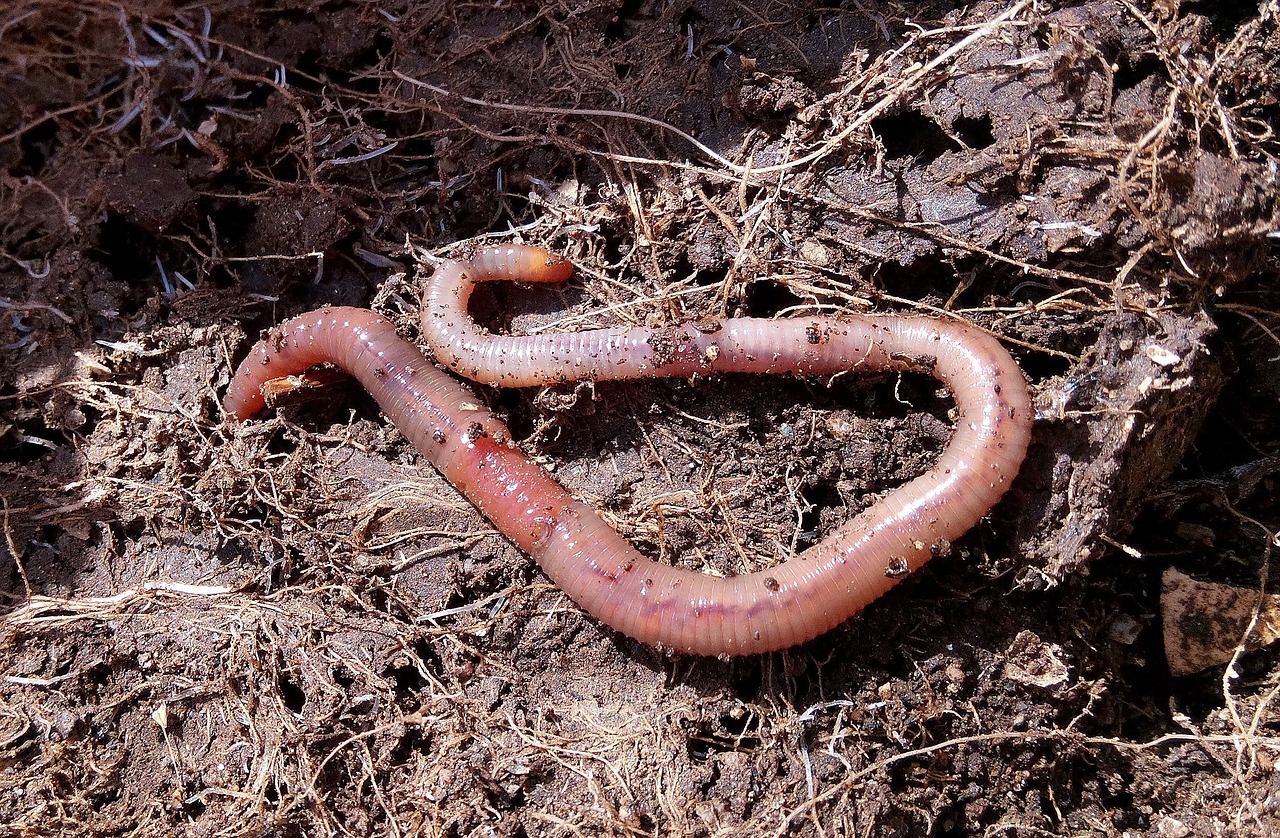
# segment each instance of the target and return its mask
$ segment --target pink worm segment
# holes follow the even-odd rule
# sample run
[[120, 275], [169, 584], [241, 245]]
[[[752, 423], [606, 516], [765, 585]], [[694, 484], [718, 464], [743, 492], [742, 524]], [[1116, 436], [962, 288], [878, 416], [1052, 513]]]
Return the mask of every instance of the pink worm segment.
[[781, 320], [738, 318], [693, 327], [612, 329], [522, 337], [496, 337], [481, 330], [465, 312], [475, 282], [495, 280], [562, 282], [573, 271], [569, 263], [536, 247], [488, 248], [440, 267], [429, 283], [423, 309], [424, 334], [440, 360], [463, 375], [503, 386], [531, 386], [578, 379], [606, 380], [731, 372], [825, 374], [910, 370], [931, 373], [951, 390], [960, 416], [952, 440], [931, 470], [895, 490], [813, 546], [775, 568], [726, 579], [660, 564], [643, 556], [515, 447], [507, 427], [462, 386], [431, 363], [384, 319], [364, 309], [328, 308], [290, 320], [268, 333], [237, 370], [223, 404], [230, 415], [242, 420], [262, 409], [261, 384], [321, 362], [333, 362], [357, 377], [406, 436], [496, 527], [533, 558], [575, 602], [607, 624], [641, 641], [704, 655], [742, 655], [781, 649], [813, 638], [850, 618], [973, 526], [1002, 496], [1023, 462], [1033, 418], [1025, 377], [995, 338], [965, 323], [915, 316], [859, 316]]

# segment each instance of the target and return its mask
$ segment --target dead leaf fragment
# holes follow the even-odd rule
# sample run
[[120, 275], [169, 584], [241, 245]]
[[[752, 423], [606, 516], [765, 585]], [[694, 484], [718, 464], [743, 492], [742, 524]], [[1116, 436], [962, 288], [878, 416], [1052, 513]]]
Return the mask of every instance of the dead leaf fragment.
[[1056, 644], [1046, 642], [1033, 632], [1024, 630], [1017, 635], [1006, 652], [1006, 658], [1003, 671], [1004, 677], [1020, 683], [1046, 689], [1063, 684], [1069, 677], [1069, 668], [1064, 659], [1066, 655], [1063, 649]]
[[[1162, 576], [1161, 606], [1165, 649], [1171, 674], [1181, 676], [1195, 673], [1230, 661], [1247, 630], [1259, 597], [1257, 590], [1195, 580], [1171, 567]], [[1263, 599], [1257, 625], [1246, 641], [1248, 649], [1256, 649], [1270, 644], [1280, 637], [1280, 595], [1266, 595]]]

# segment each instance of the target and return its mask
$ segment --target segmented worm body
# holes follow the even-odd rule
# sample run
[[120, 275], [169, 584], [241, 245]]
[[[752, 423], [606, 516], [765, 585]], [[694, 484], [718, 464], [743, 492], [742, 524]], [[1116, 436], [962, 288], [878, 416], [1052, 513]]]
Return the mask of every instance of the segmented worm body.
[[505, 424], [377, 315], [361, 309], [328, 308], [290, 320], [268, 333], [237, 370], [223, 406], [241, 420], [262, 409], [261, 384], [321, 362], [333, 362], [358, 378], [407, 437], [497, 528], [531, 556], [575, 602], [607, 624], [639, 640], [697, 654], [740, 655], [779, 649], [808, 640], [844, 622], [974, 525], [1002, 496], [1021, 465], [1029, 441], [1032, 413], [1025, 379], [1014, 361], [993, 337], [967, 324], [925, 317], [888, 315], [776, 320], [741, 318], [660, 329], [610, 329], [521, 337], [493, 336], [476, 325], [465, 310], [476, 281], [561, 282], [571, 274], [570, 264], [536, 247], [489, 248], [439, 267], [428, 286], [423, 309], [423, 331], [437, 358], [462, 375], [502, 386], [529, 386], [581, 379], [608, 380], [735, 372], [822, 375], [848, 371], [917, 371], [931, 374], [948, 386], [956, 401], [957, 428], [934, 468], [897, 489], [802, 553], [772, 569], [724, 579], [662, 564], [644, 557], [516, 447]]

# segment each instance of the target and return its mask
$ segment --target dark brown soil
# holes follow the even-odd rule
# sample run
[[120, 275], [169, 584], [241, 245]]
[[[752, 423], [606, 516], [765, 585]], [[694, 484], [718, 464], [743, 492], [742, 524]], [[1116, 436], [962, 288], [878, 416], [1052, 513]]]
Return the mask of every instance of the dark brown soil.
[[[1280, 828], [1280, 657], [1265, 648], [1198, 675], [1172, 678], [1160, 643], [1159, 580], [1166, 569], [1264, 591], [1280, 516], [1280, 295], [1277, 291], [1280, 7], [1169, 1], [943, 3], [323, 2], [16, 0], [0, 19], [0, 835], [1270, 835]], [[782, 654], [732, 660], [686, 658], [640, 646], [584, 615], [425, 464], [356, 387], [333, 386], [242, 427], [225, 422], [217, 403], [232, 366], [263, 327], [326, 302], [376, 306], [416, 337], [417, 285], [435, 261], [477, 242], [519, 239], [551, 245], [581, 266], [567, 289], [498, 288], [476, 301], [477, 316], [501, 330], [865, 310], [952, 312], [1001, 335], [1034, 382], [1040, 415], [1031, 454], [1010, 496], [950, 553], [832, 634]], [[927, 381], [843, 378], [834, 381], [737, 378], [481, 393], [508, 417], [525, 448], [651, 556], [727, 574], [775, 563], [927, 466], [948, 439], [948, 404]]]

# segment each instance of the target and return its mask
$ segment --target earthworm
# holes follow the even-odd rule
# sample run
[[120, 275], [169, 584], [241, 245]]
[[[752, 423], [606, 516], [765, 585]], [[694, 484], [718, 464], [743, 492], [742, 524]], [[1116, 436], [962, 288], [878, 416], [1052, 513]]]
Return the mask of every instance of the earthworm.
[[973, 526], [1004, 494], [1024, 459], [1033, 417], [1026, 381], [1014, 360], [992, 336], [965, 322], [902, 314], [782, 319], [736, 318], [660, 328], [604, 329], [524, 337], [492, 336], [479, 328], [465, 310], [476, 281], [562, 282], [573, 270], [567, 261], [534, 247], [486, 248], [440, 267], [429, 282], [423, 307], [423, 331], [437, 358], [462, 375], [504, 386], [528, 386], [581, 379], [605, 380], [735, 373], [827, 375], [843, 372], [915, 371], [931, 374], [949, 388], [955, 401], [956, 431], [932, 469], [894, 490], [803, 552], [771, 569], [723, 578], [658, 563], [642, 555], [517, 448], [505, 424], [377, 314], [363, 309], [327, 308], [292, 319], [270, 331], [251, 351], [233, 378], [223, 406], [231, 417], [244, 420], [262, 408], [261, 384], [321, 362], [332, 362], [355, 376], [420, 452], [504, 534], [533, 558], [568, 596], [607, 625], [646, 643], [704, 655], [744, 655], [782, 649], [810, 639], [846, 621]]

